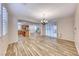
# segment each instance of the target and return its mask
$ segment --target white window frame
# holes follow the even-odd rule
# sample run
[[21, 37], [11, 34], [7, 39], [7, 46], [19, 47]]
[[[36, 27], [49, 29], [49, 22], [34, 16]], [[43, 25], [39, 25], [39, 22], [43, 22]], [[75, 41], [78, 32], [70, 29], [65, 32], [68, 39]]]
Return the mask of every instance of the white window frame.
[[1, 25], [0, 23], [1, 26], [1, 30], [0, 28], [1, 32], [0, 35], [1, 33], [0, 39], [2, 36], [2, 4], [0, 2], [1, 6], [1, 17], [0, 15], [1, 19]]
[[3, 5], [2, 7], [2, 11], [4, 11], [3, 14], [2, 20], [3, 20], [2, 24], [3, 26], [3, 30], [2, 28], [3, 32], [2, 35], [5, 36], [8, 32], [8, 14], [7, 10]]
[[[8, 32], [8, 28], [6, 27], [7, 28], [6, 32], [7, 31], [5, 35], [3, 35], [3, 7], [5, 8], [1, 2], [1, 24], [0, 25], [1, 25], [1, 35], [0, 38], [2, 38], [3, 36], [7, 35]], [[8, 12], [7, 12], [7, 26], [8, 26]], [[6, 10], [7, 11], [7, 10]], [[6, 25], [5, 26], [6, 26]]]
[[55, 31], [55, 30], [53, 26], [54, 26], [58, 27], [57, 26], [57, 24], [55, 24], [49, 23], [51, 24], [46, 24], [45, 28], [46, 30], [45, 29], [46, 35], [46, 36], [53, 37], [53, 38], [57, 38], [57, 33], [58, 35], [57, 31], [57, 28], [56, 29], [56, 35], [54, 31]]

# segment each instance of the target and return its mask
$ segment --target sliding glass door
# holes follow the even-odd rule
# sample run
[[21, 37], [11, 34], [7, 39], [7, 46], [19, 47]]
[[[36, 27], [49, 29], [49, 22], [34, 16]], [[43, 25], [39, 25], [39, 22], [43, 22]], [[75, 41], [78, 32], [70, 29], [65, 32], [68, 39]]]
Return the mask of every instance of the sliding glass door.
[[46, 36], [57, 38], [57, 25], [55, 24], [46, 24], [45, 29], [46, 29], [45, 33], [46, 31]]

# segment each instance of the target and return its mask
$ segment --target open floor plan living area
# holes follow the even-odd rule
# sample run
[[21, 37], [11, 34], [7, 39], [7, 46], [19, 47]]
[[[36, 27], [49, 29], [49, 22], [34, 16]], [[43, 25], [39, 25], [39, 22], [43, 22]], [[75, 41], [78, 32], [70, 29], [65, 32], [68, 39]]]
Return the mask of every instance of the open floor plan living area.
[[79, 4], [77, 3], [0, 3], [0, 56], [79, 56]]

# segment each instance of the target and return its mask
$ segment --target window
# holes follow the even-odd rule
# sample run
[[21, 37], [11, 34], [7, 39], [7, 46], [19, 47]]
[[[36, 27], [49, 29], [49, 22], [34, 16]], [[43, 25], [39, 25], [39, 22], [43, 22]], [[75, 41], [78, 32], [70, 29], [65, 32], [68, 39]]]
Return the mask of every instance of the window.
[[29, 29], [31, 33], [35, 33], [37, 28], [37, 27], [34, 23], [33, 25], [29, 25]]
[[0, 4], [0, 38], [1, 36], [1, 2]]
[[0, 5], [0, 37], [1, 37], [7, 34], [8, 32], [8, 16], [6, 8], [4, 6], [3, 7], [1, 3]]
[[55, 24], [46, 24], [45, 29], [46, 27], [46, 35], [51, 37], [55, 37], [56, 39], [57, 35], [57, 25]]
[[39, 32], [39, 25], [37, 24], [32, 24], [34, 25], [29, 25], [29, 29], [30, 33], [35, 33]]
[[3, 14], [1, 15], [3, 15], [2, 19], [3, 19], [2, 23], [3, 27], [2, 26], [3, 30], [3, 34], [1, 35], [6, 35], [8, 31], [8, 16], [7, 11], [5, 7], [2, 7], [2, 10]]
[[20, 22], [18, 22], [18, 30], [21, 30], [21, 27], [22, 23]]

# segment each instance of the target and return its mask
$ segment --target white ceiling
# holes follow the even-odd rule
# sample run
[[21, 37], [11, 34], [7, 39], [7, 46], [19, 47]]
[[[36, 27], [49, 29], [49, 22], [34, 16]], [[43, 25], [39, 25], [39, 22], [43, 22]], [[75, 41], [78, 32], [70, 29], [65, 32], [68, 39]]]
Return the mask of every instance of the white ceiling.
[[22, 3], [18, 4], [20, 3], [15, 4], [11, 3], [7, 5], [10, 12], [15, 15], [18, 19], [28, 20], [28, 21], [32, 20], [30, 21], [39, 21], [43, 18], [47, 18], [45, 19], [49, 20], [53, 19], [52, 20], [56, 18], [59, 18], [72, 15], [75, 13], [76, 5], [77, 4], [69, 3], [71, 4], [65, 3], [67, 4], [62, 3], [64, 4], [60, 3], [55, 4], [57, 3], [27, 3], [29, 4]]

